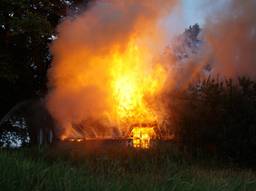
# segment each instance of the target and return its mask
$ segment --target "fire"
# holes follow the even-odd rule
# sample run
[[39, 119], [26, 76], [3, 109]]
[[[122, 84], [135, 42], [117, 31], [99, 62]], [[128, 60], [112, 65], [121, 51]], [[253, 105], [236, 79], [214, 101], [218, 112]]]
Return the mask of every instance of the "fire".
[[149, 63], [145, 63], [147, 56], [144, 50], [138, 46], [133, 42], [130, 42], [126, 51], [122, 54], [114, 53], [113, 58], [113, 62], [111, 70], [112, 81], [111, 83], [112, 93], [114, 100], [113, 106], [114, 104], [115, 113], [122, 124], [123, 123], [149, 123], [157, 121], [158, 119], [157, 113], [154, 111], [152, 103], [149, 103], [149, 98], [154, 99], [154, 97], [161, 89], [163, 85], [166, 76], [164, 68], [160, 65], [151, 65], [151, 68], [148, 68]]
[[[57, 133], [61, 140], [66, 140], [81, 137], [85, 140], [92, 138], [128, 138], [132, 130], [134, 133], [134, 141], [139, 138], [143, 142], [148, 142], [154, 138], [154, 128], [148, 127], [138, 130], [141, 126], [134, 126], [134, 124], [144, 124], [161, 123], [164, 115], [164, 109], [159, 98], [166, 84], [167, 76], [167, 70], [159, 58], [166, 43], [166, 35], [162, 28], [162, 18], [167, 16], [167, 8], [171, 10], [174, 0], [167, 3], [163, 2], [166, 6], [161, 5], [153, 1], [126, 1], [109, 1], [109, 4], [104, 1], [99, 1], [84, 13], [75, 18], [64, 20], [57, 29], [58, 37], [53, 43], [51, 49], [53, 56], [53, 64], [49, 74], [50, 92], [47, 98], [47, 105], [50, 112], [58, 124], [59, 129]], [[137, 131], [139, 131], [140, 136], [137, 136]], [[133, 125], [134, 130], [130, 129]]]
[[150, 146], [150, 141], [153, 137], [154, 139], [156, 135], [154, 130], [153, 127], [136, 127], [134, 128], [133, 128], [131, 133], [133, 138], [133, 145], [134, 147], [143, 148], [149, 148]]
[[[151, 68], [148, 67], [149, 63], [147, 61], [148, 56], [143, 49], [137, 45], [134, 41], [131, 41], [124, 53], [120, 54], [116, 53], [113, 56], [113, 64], [111, 69], [112, 81], [112, 93], [114, 100], [114, 104], [115, 114], [119, 120], [121, 126], [128, 126], [135, 123], [146, 124], [154, 123], [159, 121], [158, 113], [154, 109], [155, 103], [150, 102], [150, 99], [154, 101], [155, 97], [163, 86], [166, 74], [162, 65], [158, 64], [151, 64]], [[151, 139], [155, 137], [155, 133], [153, 127], [134, 127], [132, 131], [133, 143], [134, 147], [148, 148]]]
[[[109, 67], [106, 76], [110, 76], [105, 85], [108, 87], [108, 91], [111, 109], [105, 113], [119, 128], [122, 133], [122, 135], [126, 137], [129, 133], [131, 127], [135, 124], [150, 124], [159, 122], [159, 112], [158, 114], [155, 108], [157, 105], [156, 99], [163, 86], [166, 79], [166, 71], [160, 63], [154, 63], [152, 56], [147, 53], [147, 48], [138, 43], [137, 39], [131, 39], [125, 49], [121, 51], [114, 47], [111, 54], [109, 55], [106, 63]], [[136, 126], [132, 131], [133, 141], [133, 145], [136, 147], [148, 148], [150, 139], [154, 138], [155, 133], [153, 128]], [[69, 131], [65, 131], [67, 135], [62, 135], [62, 137], [69, 137]], [[74, 86], [80, 87], [79, 80]], [[91, 60], [95, 60], [94, 56]], [[86, 78], [86, 75], [81, 77]]]
[[[159, 117], [161, 114], [156, 112], [157, 102], [157, 96], [163, 87], [167, 76], [165, 68], [160, 63], [156, 62], [148, 52], [147, 47], [139, 43], [137, 38], [132, 38], [127, 44], [126, 48], [121, 50], [113, 45], [111, 53], [107, 55], [105, 59], [101, 60], [108, 67], [104, 67], [105, 71], [104, 75], [107, 83], [105, 83], [96, 79], [97, 74], [96, 69], [92, 69], [84, 74], [80, 74], [80, 78], [74, 78], [70, 81], [73, 82], [65, 86], [70, 85], [77, 91], [86, 87], [85, 82], [106, 88], [106, 94], [108, 97], [108, 110], [104, 111], [104, 113], [97, 113], [93, 114], [107, 118], [105, 116], [118, 127], [122, 136], [126, 137], [129, 133], [131, 125], [136, 124], [150, 124], [159, 122]], [[134, 145], [139, 146], [146, 147], [146, 146], [154, 133], [152, 133], [153, 129], [143, 129], [139, 131], [142, 136], [136, 136], [139, 129], [135, 128]], [[82, 136], [75, 132], [72, 128], [66, 128], [66, 131], [61, 136], [61, 140], [70, 137]], [[89, 60], [96, 61], [98, 56], [92, 55], [87, 55]], [[84, 58], [83, 52], [77, 52], [76, 55], [80, 58]], [[97, 137], [105, 137], [109, 135], [100, 136], [99, 132], [94, 131], [97, 133]], [[139, 137], [141, 144], [135, 144]], [[88, 128], [88, 124], [85, 124], [85, 129]], [[90, 138], [83, 134], [84, 138]], [[100, 63], [95, 62], [95, 65]], [[94, 79], [90, 77], [95, 76]]]

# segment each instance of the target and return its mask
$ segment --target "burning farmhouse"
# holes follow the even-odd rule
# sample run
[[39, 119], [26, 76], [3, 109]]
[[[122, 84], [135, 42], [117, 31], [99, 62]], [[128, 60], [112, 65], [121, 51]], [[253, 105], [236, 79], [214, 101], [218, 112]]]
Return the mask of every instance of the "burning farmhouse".
[[151, 139], [156, 139], [161, 128], [165, 117], [165, 110], [160, 98], [165, 88], [168, 74], [167, 69], [158, 57], [166, 43], [165, 36], [159, 22], [165, 15], [166, 11], [172, 8], [172, 3], [163, 1], [164, 6], [152, 1], [130, 1], [125, 3], [120, 1], [103, 2], [100, 1], [82, 14], [75, 18], [67, 18], [57, 27], [58, 37], [53, 43], [51, 48], [53, 55], [53, 65], [49, 73], [51, 91], [48, 97], [48, 109], [59, 125], [58, 134], [59, 138], [63, 140], [80, 141], [86, 139], [132, 139], [133, 145], [137, 147], [148, 147]]

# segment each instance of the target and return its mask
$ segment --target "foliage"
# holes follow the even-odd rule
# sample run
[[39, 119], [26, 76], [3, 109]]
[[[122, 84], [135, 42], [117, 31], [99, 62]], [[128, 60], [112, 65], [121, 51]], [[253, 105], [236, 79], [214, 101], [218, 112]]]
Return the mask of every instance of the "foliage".
[[30, 141], [29, 132], [27, 129], [25, 120], [24, 119], [24, 118], [13, 117], [13, 118], [6, 121], [4, 125], [0, 127], [0, 147], [16, 148], [28, 145]]
[[65, 14], [65, 3], [61, 0], [43, 0], [39, 1], [35, 0], [2, 0], [0, 3], [0, 60], [0, 80], [1, 90], [0, 101], [1, 105], [0, 116], [7, 112], [10, 107], [19, 101], [40, 95], [41, 94], [46, 91], [46, 76], [50, 61], [50, 57], [48, 45], [52, 38], [55, 28], [58, 23], [61, 16]]
[[0, 118], [15, 104], [23, 100], [45, 95], [47, 92], [47, 72], [50, 66], [51, 61], [51, 57], [49, 49], [49, 45], [57, 36], [55, 29], [58, 24], [64, 16], [66, 16], [68, 10], [75, 15], [80, 13], [88, 4], [89, 0], [81, 1], [83, 0], [1, 0], [0, 3], [0, 81], [1, 90], [0, 99]]
[[170, 46], [166, 48], [165, 53], [166, 54], [171, 56], [171, 57], [175, 56], [173, 57], [179, 62], [186, 62], [187, 60], [188, 59], [196, 55], [200, 52], [202, 48], [203, 42], [200, 37], [201, 32], [202, 30], [198, 24], [194, 24], [193, 26], [189, 26], [189, 28], [185, 30], [182, 34], [176, 37]]
[[180, 106], [182, 109], [176, 111], [179, 118], [177, 125], [177, 138], [180, 144], [189, 152], [199, 153], [199, 152], [216, 154], [221, 157], [235, 161], [250, 163], [255, 163], [256, 152], [256, 82], [245, 77], [241, 77], [236, 81], [231, 79], [221, 80], [217, 78], [210, 78], [200, 81], [191, 85], [185, 93], [185, 100], [182, 100]]

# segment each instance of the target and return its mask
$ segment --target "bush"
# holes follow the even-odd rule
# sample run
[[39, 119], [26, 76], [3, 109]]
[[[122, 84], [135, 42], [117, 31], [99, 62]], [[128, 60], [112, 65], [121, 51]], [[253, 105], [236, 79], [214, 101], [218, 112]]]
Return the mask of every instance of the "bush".
[[179, 99], [179, 103], [172, 107], [172, 111], [178, 116], [177, 122], [175, 123], [177, 140], [182, 149], [197, 154], [201, 153], [208, 154], [216, 154], [221, 157], [235, 161], [253, 163], [256, 156], [256, 82], [244, 77], [242, 77], [237, 80], [227, 79], [229, 80], [221, 80], [214, 78], [209, 78], [205, 80], [194, 83], [183, 93], [183, 99]]

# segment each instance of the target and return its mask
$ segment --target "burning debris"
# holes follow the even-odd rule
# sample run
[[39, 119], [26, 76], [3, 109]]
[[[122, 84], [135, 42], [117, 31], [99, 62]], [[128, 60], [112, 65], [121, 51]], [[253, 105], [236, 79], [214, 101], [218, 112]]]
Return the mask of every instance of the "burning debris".
[[152, 139], [156, 136], [153, 127], [134, 127], [131, 133], [133, 138], [133, 146], [135, 147], [144, 148], [148, 148], [150, 147], [150, 143], [151, 139]]
[[70, 142], [76, 142], [78, 143], [86, 141], [92, 141], [103, 140], [108, 141], [106, 140], [115, 141], [113, 140], [121, 141], [119, 140], [127, 141], [127, 144], [132, 146], [136, 148], [141, 148], [146, 149], [150, 148], [151, 144], [151, 140], [155, 140], [157, 137], [155, 130], [157, 127], [157, 123], [138, 124], [137, 122], [137, 124], [133, 124], [130, 128], [131, 129], [128, 135], [121, 138], [120, 137], [116, 139], [111, 137], [91, 138], [82, 137], [84, 138], [74, 137], [74, 138], [62, 136], [61, 139], [61, 141]]
[[133, 124], [131, 127], [131, 131], [129, 135], [129, 136], [132, 140], [132, 143], [133, 147], [138, 148], [149, 148], [151, 144], [151, 140], [156, 139], [157, 136], [156, 135], [155, 129], [157, 128], [157, 123], [143, 123], [141, 124]]

